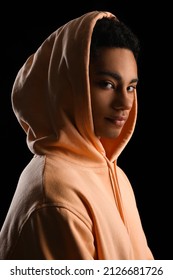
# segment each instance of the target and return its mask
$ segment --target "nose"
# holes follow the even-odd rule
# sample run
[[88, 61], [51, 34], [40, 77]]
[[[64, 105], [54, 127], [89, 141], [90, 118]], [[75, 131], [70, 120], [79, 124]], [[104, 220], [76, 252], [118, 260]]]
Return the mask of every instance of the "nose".
[[115, 93], [115, 94], [112, 104], [113, 109], [118, 110], [130, 110], [132, 106], [134, 98], [134, 93], [129, 93], [126, 89], [122, 89]]

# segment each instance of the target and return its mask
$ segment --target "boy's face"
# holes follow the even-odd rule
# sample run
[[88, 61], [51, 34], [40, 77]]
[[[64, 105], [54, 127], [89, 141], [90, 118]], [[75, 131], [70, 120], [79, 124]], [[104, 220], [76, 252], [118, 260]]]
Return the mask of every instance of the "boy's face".
[[132, 52], [129, 50], [121, 48], [101, 48], [99, 52], [99, 56], [95, 62], [91, 62], [90, 67], [90, 80], [91, 98], [92, 110], [94, 126], [95, 133], [97, 137], [112, 138], [118, 137], [129, 115], [134, 99], [138, 79], [137, 68], [137, 64]]

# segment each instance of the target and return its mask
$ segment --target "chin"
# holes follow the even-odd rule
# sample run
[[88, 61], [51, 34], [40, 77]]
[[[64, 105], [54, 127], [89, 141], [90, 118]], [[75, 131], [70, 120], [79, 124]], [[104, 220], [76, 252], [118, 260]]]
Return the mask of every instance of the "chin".
[[118, 138], [122, 130], [122, 128], [118, 129], [114, 130], [116, 129], [110, 130], [100, 131], [100, 133], [98, 132], [99, 133], [94, 133], [96, 134], [96, 138], [97, 136], [100, 140], [100, 138], [114, 139]]
[[120, 134], [122, 129], [120, 129], [118, 130], [109, 132], [109, 134], [108, 132], [106, 136], [106, 133], [104, 137], [106, 138], [115, 139], [118, 137], [119, 137]]
[[115, 133], [117, 134], [113, 133], [111, 134], [102, 134], [102, 136], [97, 136], [100, 140], [100, 138], [111, 139], [115, 139], [119, 137], [120, 133]]
[[119, 138], [117, 137], [121, 134], [115, 134], [117, 135], [112, 135], [104, 138], [112, 139], [114, 139]]

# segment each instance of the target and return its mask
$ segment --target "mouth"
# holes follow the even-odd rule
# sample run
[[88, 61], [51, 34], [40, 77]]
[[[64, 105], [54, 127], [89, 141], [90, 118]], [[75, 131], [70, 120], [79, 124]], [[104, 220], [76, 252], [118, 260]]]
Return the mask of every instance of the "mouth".
[[104, 118], [113, 125], [120, 128], [123, 127], [127, 119], [128, 118], [122, 117], [106, 117], [108, 118]]

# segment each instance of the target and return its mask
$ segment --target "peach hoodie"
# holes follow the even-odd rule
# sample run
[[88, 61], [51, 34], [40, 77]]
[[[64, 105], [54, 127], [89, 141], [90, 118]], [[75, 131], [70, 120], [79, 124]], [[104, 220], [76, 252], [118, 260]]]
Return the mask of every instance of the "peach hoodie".
[[[147, 243], [142, 227], [132, 188], [128, 179], [123, 171], [117, 165], [117, 159], [129, 141], [133, 133], [136, 121], [137, 111], [137, 102], [136, 97], [132, 110], [120, 136], [115, 140], [101, 141], [94, 135], [90, 99], [90, 89], [88, 71], [90, 42], [93, 28], [97, 20], [103, 17], [116, 17], [108, 12], [93, 11], [75, 19], [60, 27], [47, 38], [34, 54], [30, 56], [18, 73], [12, 91], [12, 105], [17, 118], [27, 136], [27, 144], [34, 156], [21, 174], [15, 194], [0, 234], [0, 259], [50, 259], [65, 260], [69, 259], [88, 260], [115, 260], [154, 259]], [[109, 150], [109, 157], [105, 155], [105, 150]]]

